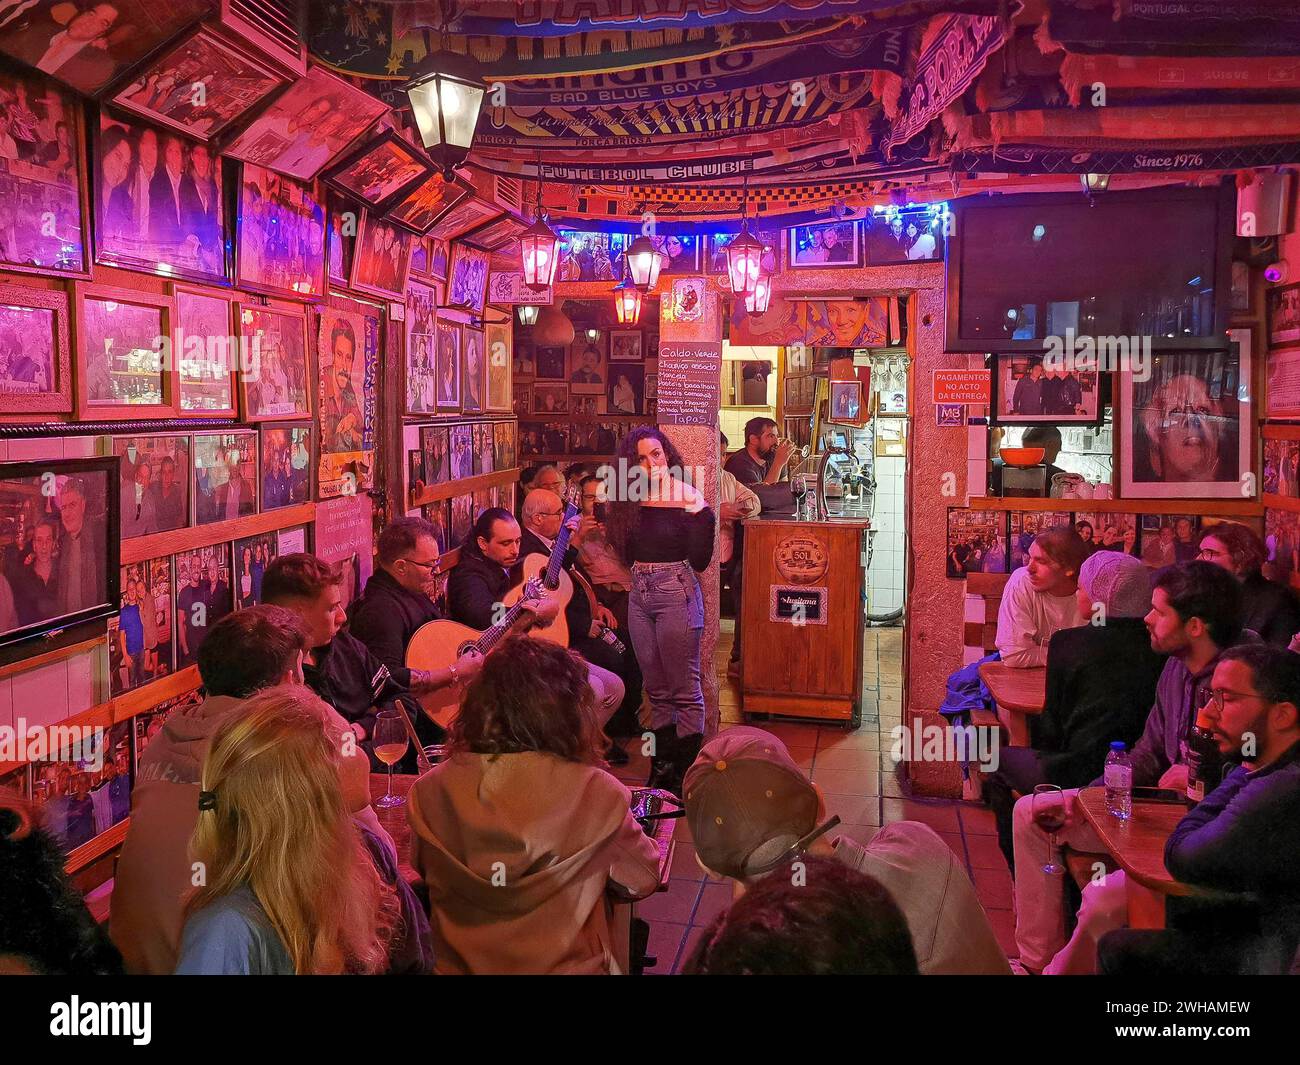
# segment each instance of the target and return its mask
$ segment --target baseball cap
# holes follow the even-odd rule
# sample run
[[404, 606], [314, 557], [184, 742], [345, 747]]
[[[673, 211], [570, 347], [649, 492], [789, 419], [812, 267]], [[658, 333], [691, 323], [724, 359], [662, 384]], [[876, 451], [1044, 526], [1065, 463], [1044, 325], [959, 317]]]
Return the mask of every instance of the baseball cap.
[[763, 874], [799, 852], [809, 842], [840, 822], [837, 816], [818, 826], [819, 794], [780, 741], [769, 732], [740, 725], [724, 731], [705, 745], [684, 779], [686, 813], [699, 859], [709, 869], [732, 878], [747, 879]]

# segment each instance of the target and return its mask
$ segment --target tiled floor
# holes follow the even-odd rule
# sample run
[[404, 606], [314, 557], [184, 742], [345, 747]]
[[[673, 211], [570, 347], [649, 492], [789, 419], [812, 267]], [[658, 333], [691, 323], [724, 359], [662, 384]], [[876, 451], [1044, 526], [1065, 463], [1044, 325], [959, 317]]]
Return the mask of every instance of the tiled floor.
[[[782, 739], [797, 762], [823, 790], [831, 813], [839, 814], [843, 824], [835, 831], [866, 843], [883, 825], [898, 820], [920, 820], [936, 830], [966, 865], [1003, 948], [1011, 956], [1015, 955], [1010, 874], [997, 846], [992, 813], [981, 806], [949, 800], [911, 799], [898, 781], [890, 754], [890, 730], [901, 721], [902, 628], [869, 629], [864, 640], [863, 723], [858, 730], [796, 722], [755, 722]], [[704, 926], [729, 903], [730, 884], [709, 881], [696, 861], [686, 820], [676, 821], [677, 850], [669, 890], [641, 902], [637, 913], [651, 924], [649, 953], [658, 960], [651, 974], [678, 973]], [[725, 674], [732, 641], [730, 622], [725, 620], [714, 658], [719, 678], [722, 728], [741, 723], [739, 689]], [[633, 762], [619, 774], [627, 783], [644, 784], [647, 771], [646, 759], [629, 743]]]

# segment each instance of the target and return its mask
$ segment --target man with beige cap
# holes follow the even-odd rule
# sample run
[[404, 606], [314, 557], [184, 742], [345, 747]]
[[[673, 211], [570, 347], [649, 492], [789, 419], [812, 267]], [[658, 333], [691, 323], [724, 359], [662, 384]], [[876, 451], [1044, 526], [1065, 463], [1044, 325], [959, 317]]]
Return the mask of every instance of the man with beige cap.
[[967, 876], [944, 841], [928, 826], [915, 822], [899, 822], [886, 826], [865, 846], [843, 835], [831, 842], [824, 835], [839, 822], [837, 817], [827, 820], [820, 790], [800, 770], [781, 741], [761, 729], [741, 726], [727, 729], [705, 745], [683, 781], [686, 810], [699, 862], [712, 876], [732, 878], [737, 895], [761, 877], [799, 862], [805, 856], [831, 857], [881, 883], [901, 908], [911, 934], [921, 974], [1010, 974], [1010, 968]]

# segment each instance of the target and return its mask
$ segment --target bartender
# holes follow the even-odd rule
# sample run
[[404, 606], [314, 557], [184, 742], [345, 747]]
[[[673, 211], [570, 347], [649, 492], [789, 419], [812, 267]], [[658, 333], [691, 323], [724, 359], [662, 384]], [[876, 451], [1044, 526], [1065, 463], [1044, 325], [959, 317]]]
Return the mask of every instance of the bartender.
[[789, 441], [778, 439], [777, 424], [773, 419], [759, 416], [751, 419], [745, 425], [745, 448], [728, 458], [724, 468], [742, 485], [752, 490], [762, 503], [762, 517], [792, 518], [795, 511], [795, 500], [788, 480], [786, 467], [795, 446]]

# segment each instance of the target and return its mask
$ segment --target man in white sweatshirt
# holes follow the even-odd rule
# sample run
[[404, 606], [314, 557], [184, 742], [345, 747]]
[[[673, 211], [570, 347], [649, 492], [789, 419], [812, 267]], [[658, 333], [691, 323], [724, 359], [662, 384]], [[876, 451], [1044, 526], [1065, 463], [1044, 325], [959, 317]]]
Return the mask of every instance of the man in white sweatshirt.
[[1058, 631], [1087, 623], [1090, 619], [1080, 614], [1076, 599], [1079, 569], [1087, 556], [1087, 546], [1071, 527], [1053, 528], [1038, 535], [1031, 544], [1026, 565], [1012, 573], [1005, 587], [999, 611], [995, 642], [1003, 664], [1013, 668], [1046, 667], [1049, 640]]

